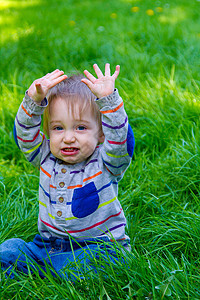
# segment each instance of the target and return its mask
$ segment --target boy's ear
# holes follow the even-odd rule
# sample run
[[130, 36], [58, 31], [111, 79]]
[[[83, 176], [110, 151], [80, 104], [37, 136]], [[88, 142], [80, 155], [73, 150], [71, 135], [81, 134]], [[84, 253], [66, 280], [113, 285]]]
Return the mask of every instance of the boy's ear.
[[103, 133], [104, 132], [101, 132], [99, 138], [98, 142], [101, 143], [103, 143], [105, 139], [105, 137]]

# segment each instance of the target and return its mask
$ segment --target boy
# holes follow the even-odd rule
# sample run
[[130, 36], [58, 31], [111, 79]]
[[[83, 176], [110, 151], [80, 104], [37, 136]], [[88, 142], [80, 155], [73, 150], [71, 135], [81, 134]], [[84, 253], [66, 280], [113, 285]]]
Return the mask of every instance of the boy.
[[[27, 263], [31, 269], [38, 268], [40, 275], [44, 277], [47, 263], [52, 267], [52, 274], [56, 273], [62, 276], [69, 276], [63, 271], [63, 267], [69, 267], [70, 263], [78, 259], [81, 264], [89, 264], [90, 258], [105, 253], [105, 242], [107, 243], [106, 250], [111, 260], [116, 254], [110, 246], [115, 241], [125, 248], [129, 249], [129, 239], [125, 234], [126, 219], [117, 197], [118, 189], [118, 183], [130, 163], [134, 146], [134, 137], [124, 109], [122, 100], [115, 89], [115, 81], [118, 76], [120, 69], [117, 65], [114, 74], [110, 76], [110, 64], [105, 64], [105, 77], [95, 63], [94, 68], [97, 78], [85, 70], [84, 73], [87, 78], [80, 76], [73, 76], [69, 78], [59, 69], [33, 82], [28, 90], [16, 116], [15, 125], [15, 135], [18, 145], [30, 162], [40, 169], [38, 230], [40, 234], [36, 235], [33, 242], [27, 243], [20, 239], [11, 239], [3, 243], [0, 247], [0, 260], [3, 268], [9, 275], [15, 263], [18, 270], [28, 274]], [[41, 116], [45, 110], [44, 127], [49, 139], [40, 131]]]

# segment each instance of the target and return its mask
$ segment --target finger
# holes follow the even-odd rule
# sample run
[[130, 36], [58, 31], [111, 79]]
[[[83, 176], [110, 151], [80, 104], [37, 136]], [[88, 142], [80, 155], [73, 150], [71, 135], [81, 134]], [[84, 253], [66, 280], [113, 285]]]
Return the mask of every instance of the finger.
[[58, 69], [57, 69], [53, 71], [49, 73], [48, 73], [44, 76], [42, 77], [47, 79], [51, 76], [53, 75], [51, 74], [54, 74], [58, 72]]
[[84, 73], [87, 78], [93, 83], [97, 80], [96, 79], [91, 73], [86, 70], [84, 70]]
[[48, 79], [52, 79], [56, 78], [61, 75], [65, 73], [64, 72], [58, 69], [55, 70], [50, 73], [48, 73], [42, 78]]
[[81, 79], [81, 81], [82, 82], [87, 85], [89, 89], [92, 89], [93, 83], [89, 80], [85, 78]]
[[113, 77], [115, 81], [116, 80], [119, 74], [120, 70], [120, 65], [118, 65], [117, 64], [116, 69], [113, 75], [112, 74], [112, 79]]
[[103, 77], [103, 74], [97, 64], [94, 64], [93, 67], [98, 78]]
[[110, 64], [108, 63], [106, 63], [105, 68], [105, 76], [110, 76]]
[[53, 80], [59, 78], [62, 74], [63, 76], [64, 72], [59, 70], [58, 70], [55, 72], [51, 73], [51, 74], [48, 79], [49, 80]]
[[49, 88], [51, 88], [58, 84], [59, 83], [67, 78], [67, 75], [61, 75], [63, 76], [58, 76], [60, 77], [53, 79], [55, 80], [52, 80], [50, 85]]
[[42, 94], [43, 92], [42, 87], [40, 83], [36, 83], [35, 86], [36, 90], [38, 94]]

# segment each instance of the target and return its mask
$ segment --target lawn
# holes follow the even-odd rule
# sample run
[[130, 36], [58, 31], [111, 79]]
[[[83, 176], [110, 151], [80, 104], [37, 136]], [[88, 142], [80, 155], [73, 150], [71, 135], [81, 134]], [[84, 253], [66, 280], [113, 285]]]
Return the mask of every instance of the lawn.
[[148, 0], [58, 0], [0, 0], [0, 7], [0, 121], [0, 224], [1, 228], [0, 243], [9, 238], [18, 237], [28, 241], [32, 240], [37, 231], [38, 195], [38, 171], [29, 165], [15, 144], [12, 131], [15, 115], [26, 90], [35, 79], [57, 68], [64, 70], [67, 75], [86, 69], [93, 72], [92, 65], [97, 62], [102, 69], [106, 62], [110, 62], [113, 71], [117, 63], [122, 67], [116, 85], [122, 97], [135, 135], [136, 143], [134, 158], [119, 187], [119, 195], [127, 220], [127, 233], [131, 239], [132, 253], [127, 257], [129, 268], [125, 268], [121, 262], [117, 263], [114, 269], [109, 269], [107, 265], [97, 266], [97, 274], [87, 274], [86, 279], [77, 280], [75, 284], [67, 280], [53, 277], [49, 271], [46, 279], [41, 279], [38, 274], [20, 275], [13, 281], [1, 274], [0, 299], [95, 299], [106, 300], [157, 299], [200, 299], [200, 263], [199, 259], [200, 239], [200, 191], [199, 187], [200, 147], [199, 115], [200, 111], [200, 79], [200, 1], [196, 0], [162, 0], [158, 1]]

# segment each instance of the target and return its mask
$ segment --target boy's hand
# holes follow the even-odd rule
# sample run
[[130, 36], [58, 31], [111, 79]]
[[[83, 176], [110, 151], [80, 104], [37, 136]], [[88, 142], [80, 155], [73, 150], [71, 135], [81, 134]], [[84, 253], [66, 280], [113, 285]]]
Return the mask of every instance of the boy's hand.
[[65, 74], [64, 76], [64, 72], [57, 69], [56, 70], [52, 72], [47, 74], [41, 78], [38, 79], [34, 81], [31, 85], [28, 90], [28, 96], [34, 100], [37, 104], [40, 104], [41, 102], [46, 96], [49, 90], [50, 89], [68, 77]]
[[116, 66], [116, 70], [112, 76], [110, 74], [110, 64], [107, 63], [105, 66], [105, 77], [99, 68], [97, 64], [94, 64], [93, 67], [98, 78], [96, 78], [90, 73], [86, 70], [85, 69], [84, 73], [87, 78], [82, 79], [81, 81], [86, 84], [97, 98], [101, 98], [109, 95], [114, 92], [115, 85], [115, 81], [119, 75], [120, 67], [119, 65]]

